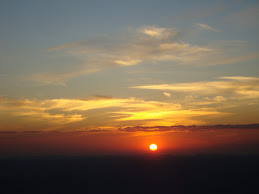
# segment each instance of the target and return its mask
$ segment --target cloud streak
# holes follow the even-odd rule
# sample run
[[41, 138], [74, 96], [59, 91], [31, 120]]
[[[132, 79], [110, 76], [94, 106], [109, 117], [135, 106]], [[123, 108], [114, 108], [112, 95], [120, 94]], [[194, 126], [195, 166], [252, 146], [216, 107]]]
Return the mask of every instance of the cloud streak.
[[142, 89], [157, 90], [180, 92], [196, 94], [203, 95], [215, 95], [217, 94], [232, 95], [233, 98], [249, 99], [250, 98], [259, 98], [259, 78], [255, 77], [228, 76], [230, 77], [219, 77], [220, 81], [193, 82], [186, 83], [166, 84], [154, 85], [134, 86], [130, 88]]
[[[191, 125], [183, 126], [185, 125], [165, 126], [141, 126], [125, 127], [115, 128], [112, 131], [103, 129], [87, 129], [79, 131], [67, 131], [67, 133], [78, 133], [76, 134], [85, 133], [107, 133], [119, 131], [122, 132], [131, 132], [129, 133], [142, 132], [152, 133], [155, 132], [194, 132], [211, 131], [232, 130], [244, 130], [242, 131], [251, 130], [259, 130], [259, 124], [257, 123], [255, 124], [235, 125]], [[4, 131], [0, 131], [0, 134], [7, 134], [28, 133], [56, 133], [60, 133], [62, 132], [54, 131]]]
[[195, 23], [195, 25], [202, 29], [211, 31], [215, 32], [219, 32], [220, 31], [208, 25], [200, 23]]
[[163, 92], [163, 94], [167, 97], [171, 97], [171, 94], [168, 92]]
[[186, 126], [181, 125], [173, 126], [157, 126], [147, 127], [141, 126], [129, 127], [121, 128], [117, 129], [120, 131], [129, 132], [196, 132], [205, 131], [224, 130], [259, 130], [259, 124], [249, 124], [245, 125], [212, 125], [198, 126], [194, 125]]

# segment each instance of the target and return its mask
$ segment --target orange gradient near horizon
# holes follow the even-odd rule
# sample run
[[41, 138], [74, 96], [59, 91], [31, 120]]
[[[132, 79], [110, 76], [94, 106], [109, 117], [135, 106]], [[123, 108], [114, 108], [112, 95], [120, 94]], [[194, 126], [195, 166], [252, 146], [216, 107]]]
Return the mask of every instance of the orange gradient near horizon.
[[12, 133], [0, 133], [0, 155], [39, 155], [51, 155], [55, 154], [70, 155], [117, 154], [121, 155], [130, 154], [144, 154], [151, 151], [150, 147], [150, 143], [156, 142], [155, 143], [159, 151], [159, 154], [185, 154], [208, 153], [219, 153], [223, 152], [240, 153], [247, 153], [247, 151], [251, 150], [257, 153], [257, 149], [253, 147], [258, 144], [259, 131], [257, 129], [243, 130], [232, 129], [230, 130], [198, 131], [194, 132], [167, 132], [150, 135], [147, 131], [146, 134], [137, 135], [133, 133], [125, 132], [100, 132], [96, 133], [92, 132], [87, 133], [79, 132], [69, 132], [65, 133], [51, 132], [34, 132]]

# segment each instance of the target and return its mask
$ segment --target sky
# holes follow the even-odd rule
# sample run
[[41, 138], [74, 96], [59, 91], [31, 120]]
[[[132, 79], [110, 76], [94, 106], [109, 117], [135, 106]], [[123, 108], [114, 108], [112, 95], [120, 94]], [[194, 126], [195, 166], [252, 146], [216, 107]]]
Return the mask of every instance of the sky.
[[146, 153], [149, 144], [157, 143], [161, 153], [258, 153], [259, 127], [259, 38], [259, 2], [250, 0], [210, 1], [129, 0], [121, 1], [88, 0], [62, 1], [55, 0], [49, 1], [13, 1], [1, 0], [0, 13], [0, 146], [0, 155], [35, 154], [87, 154], [128, 153]]

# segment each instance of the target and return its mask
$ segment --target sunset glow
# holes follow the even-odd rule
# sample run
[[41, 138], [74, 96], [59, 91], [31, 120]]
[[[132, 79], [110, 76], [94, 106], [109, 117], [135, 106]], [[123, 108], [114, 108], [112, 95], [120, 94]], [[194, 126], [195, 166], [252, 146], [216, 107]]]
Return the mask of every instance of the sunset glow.
[[71, 1], [59, 2], [54, 0], [38, 3], [33, 1], [28, 3], [5, 1], [1, 4], [0, 67], [0, 155], [33, 154], [43, 154], [57, 153], [85, 155], [92, 154], [118, 154], [143, 153], [156, 150], [155, 144], [148, 149], [150, 143], [155, 142], [159, 147], [159, 154], [166, 153], [172, 154], [185, 152], [194, 154], [218, 152], [258, 153], [259, 131], [258, 123], [259, 97], [259, 41], [258, 37], [259, 31], [258, 19], [259, 3], [255, 1], [207, 1], [203, 3], [191, 1], [125, 1], [83, 1], [75, 2]]
[[19, 1], [1, 0], [0, 9], [0, 178], [1, 187], [0, 193], [73, 193], [119, 193], [128, 194], [171, 193], [175, 194], [198, 193], [254, 193], [258, 189], [259, 157], [259, 0], [230, 0], [226, 1], [208, 0], [54, 0], [25, 0]]

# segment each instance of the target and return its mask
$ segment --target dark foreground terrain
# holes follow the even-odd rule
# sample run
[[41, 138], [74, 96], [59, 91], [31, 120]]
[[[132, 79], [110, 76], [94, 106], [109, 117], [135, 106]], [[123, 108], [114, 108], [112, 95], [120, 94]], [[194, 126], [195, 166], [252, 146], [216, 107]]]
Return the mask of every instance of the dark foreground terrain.
[[68, 157], [30, 157], [10, 158], [0, 159], [0, 193], [6, 194], [11, 193], [33, 193], [37, 194], [42, 193], [46, 194], [59, 193], [144, 193], [228, 193], [259, 193], [259, 156], [232, 156], [210, 155], [202, 155], [198, 156], [122, 156]]

